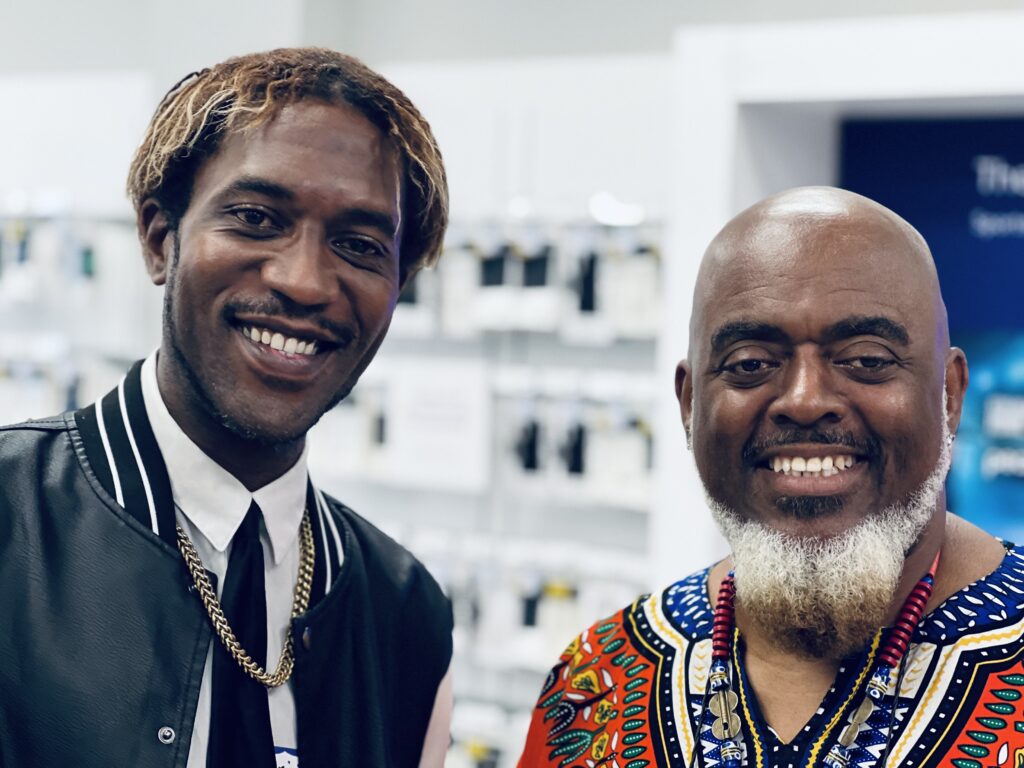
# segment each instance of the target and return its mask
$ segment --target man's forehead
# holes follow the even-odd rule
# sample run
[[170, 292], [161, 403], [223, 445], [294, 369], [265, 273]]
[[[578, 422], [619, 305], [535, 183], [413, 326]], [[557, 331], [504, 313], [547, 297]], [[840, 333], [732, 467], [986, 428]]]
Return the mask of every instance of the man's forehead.
[[701, 266], [695, 294], [691, 342], [708, 343], [717, 326], [740, 319], [781, 325], [826, 325], [850, 316], [880, 316], [903, 322], [915, 315], [931, 319], [938, 288], [931, 259], [923, 240], [900, 218], [878, 205], [836, 190], [824, 190], [824, 194], [803, 194], [782, 195], [749, 209], [728, 224], [710, 245]]
[[913, 312], [928, 295], [927, 291], [918, 289], [922, 281], [898, 244], [875, 243], [859, 238], [840, 238], [808, 234], [802, 238], [778, 239], [759, 248], [747, 245], [719, 258], [712, 268], [702, 271], [695, 309], [715, 316], [753, 311], [786, 314], [807, 305], [811, 308], [823, 304], [848, 307], [842, 313], [866, 313]]
[[707, 250], [701, 270], [702, 276], [711, 277], [721, 271], [743, 274], [752, 271], [785, 271], [793, 269], [808, 273], [846, 264], [851, 260], [861, 264], [878, 261], [910, 266], [919, 261], [920, 244], [894, 222], [858, 211], [828, 209], [828, 210], [775, 206], [758, 215], [738, 217], [717, 236]]
[[[344, 189], [361, 195], [384, 194], [399, 200], [402, 181], [401, 165], [397, 150], [389, 139], [359, 111], [347, 104], [308, 99], [285, 105], [272, 117], [259, 125], [229, 133], [223, 139], [218, 149], [200, 169], [196, 177], [207, 177], [216, 170], [218, 189], [229, 189], [248, 179], [262, 179], [272, 172], [274, 181], [294, 192], [301, 189]], [[311, 167], [321, 172], [315, 175], [310, 174]]]

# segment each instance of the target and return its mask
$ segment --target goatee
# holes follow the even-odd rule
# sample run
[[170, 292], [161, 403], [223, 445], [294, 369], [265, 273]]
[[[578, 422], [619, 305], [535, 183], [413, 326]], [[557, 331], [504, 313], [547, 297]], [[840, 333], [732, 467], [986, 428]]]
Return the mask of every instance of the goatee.
[[884, 509], [844, 533], [830, 537], [806, 537], [787, 535], [755, 521], [744, 520], [734, 511], [708, 497], [714, 519], [733, 550], [737, 603], [782, 649], [816, 658], [841, 659], [864, 648], [887, 620], [908, 552], [912, 550], [935, 511], [950, 464], [950, 443], [944, 431], [940, 456], [933, 471], [921, 486], [903, 502]]

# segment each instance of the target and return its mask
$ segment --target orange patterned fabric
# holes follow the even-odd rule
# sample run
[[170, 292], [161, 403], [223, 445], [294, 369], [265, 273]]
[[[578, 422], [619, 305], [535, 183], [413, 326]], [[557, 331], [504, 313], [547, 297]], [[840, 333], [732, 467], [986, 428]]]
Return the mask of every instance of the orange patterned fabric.
[[[719, 746], [703, 699], [711, 657], [711, 610], [705, 570], [669, 587], [659, 595], [643, 597], [629, 607], [590, 627], [572, 642], [549, 673], [535, 707], [525, 748], [519, 762], [520, 768], [634, 768], [702, 765], [714, 768], [720, 764]], [[894, 679], [887, 705], [875, 711], [857, 733], [849, 768], [887, 765], [908, 768], [1024, 768], [1024, 556], [1012, 547], [998, 570], [956, 594], [920, 621], [898, 682]], [[791, 768], [820, 765], [850, 712], [862, 699], [863, 687], [878, 644], [878, 636], [870, 649], [844, 662], [818, 713], [794, 740], [783, 745], [763, 721], [741, 662], [733, 673], [742, 702], [744, 766]]]
[[519, 764], [524, 766], [577, 765], [593, 766], [617, 764], [637, 768], [649, 765], [651, 745], [647, 711], [653, 673], [652, 665], [643, 660], [621, 628], [624, 612], [614, 619], [598, 623], [573, 641], [549, 673], [536, 708], [526, 749]]

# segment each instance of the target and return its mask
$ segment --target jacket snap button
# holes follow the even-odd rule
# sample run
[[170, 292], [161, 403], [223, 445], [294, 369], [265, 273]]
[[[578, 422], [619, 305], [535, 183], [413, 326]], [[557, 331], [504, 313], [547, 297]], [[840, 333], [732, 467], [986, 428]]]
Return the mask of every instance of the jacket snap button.
[[309, 650], [311, 646], [311, 628], [307, 626], [304, 630], [302, 636], [302, 642], [305, 649]]
[[170, 726], [163, 726], [158, 731], [158, 738], [161, 743], [167, 745], [172, 744], [177, 736], [175, 732]]

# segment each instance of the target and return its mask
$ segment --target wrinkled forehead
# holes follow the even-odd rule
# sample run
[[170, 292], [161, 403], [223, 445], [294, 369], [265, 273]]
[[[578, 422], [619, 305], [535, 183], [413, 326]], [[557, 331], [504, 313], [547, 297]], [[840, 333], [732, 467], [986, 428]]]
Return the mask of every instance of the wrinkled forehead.
[[832, 210], [793, 213], [785, 210], [735, 220], [712, 242], [702, 263], [694, 298], [694, 313], [691, 324], [691, 349], [706, 345], [716, 326], [739, 318], [782, 326], [792, 325], [796, 334], [813, 334], [815, 324], [824, 325], [849, 316], [883, 316], [932, 335], [936, 321], [937, 283], [927, 248], [911, 229], [896, 220]]

